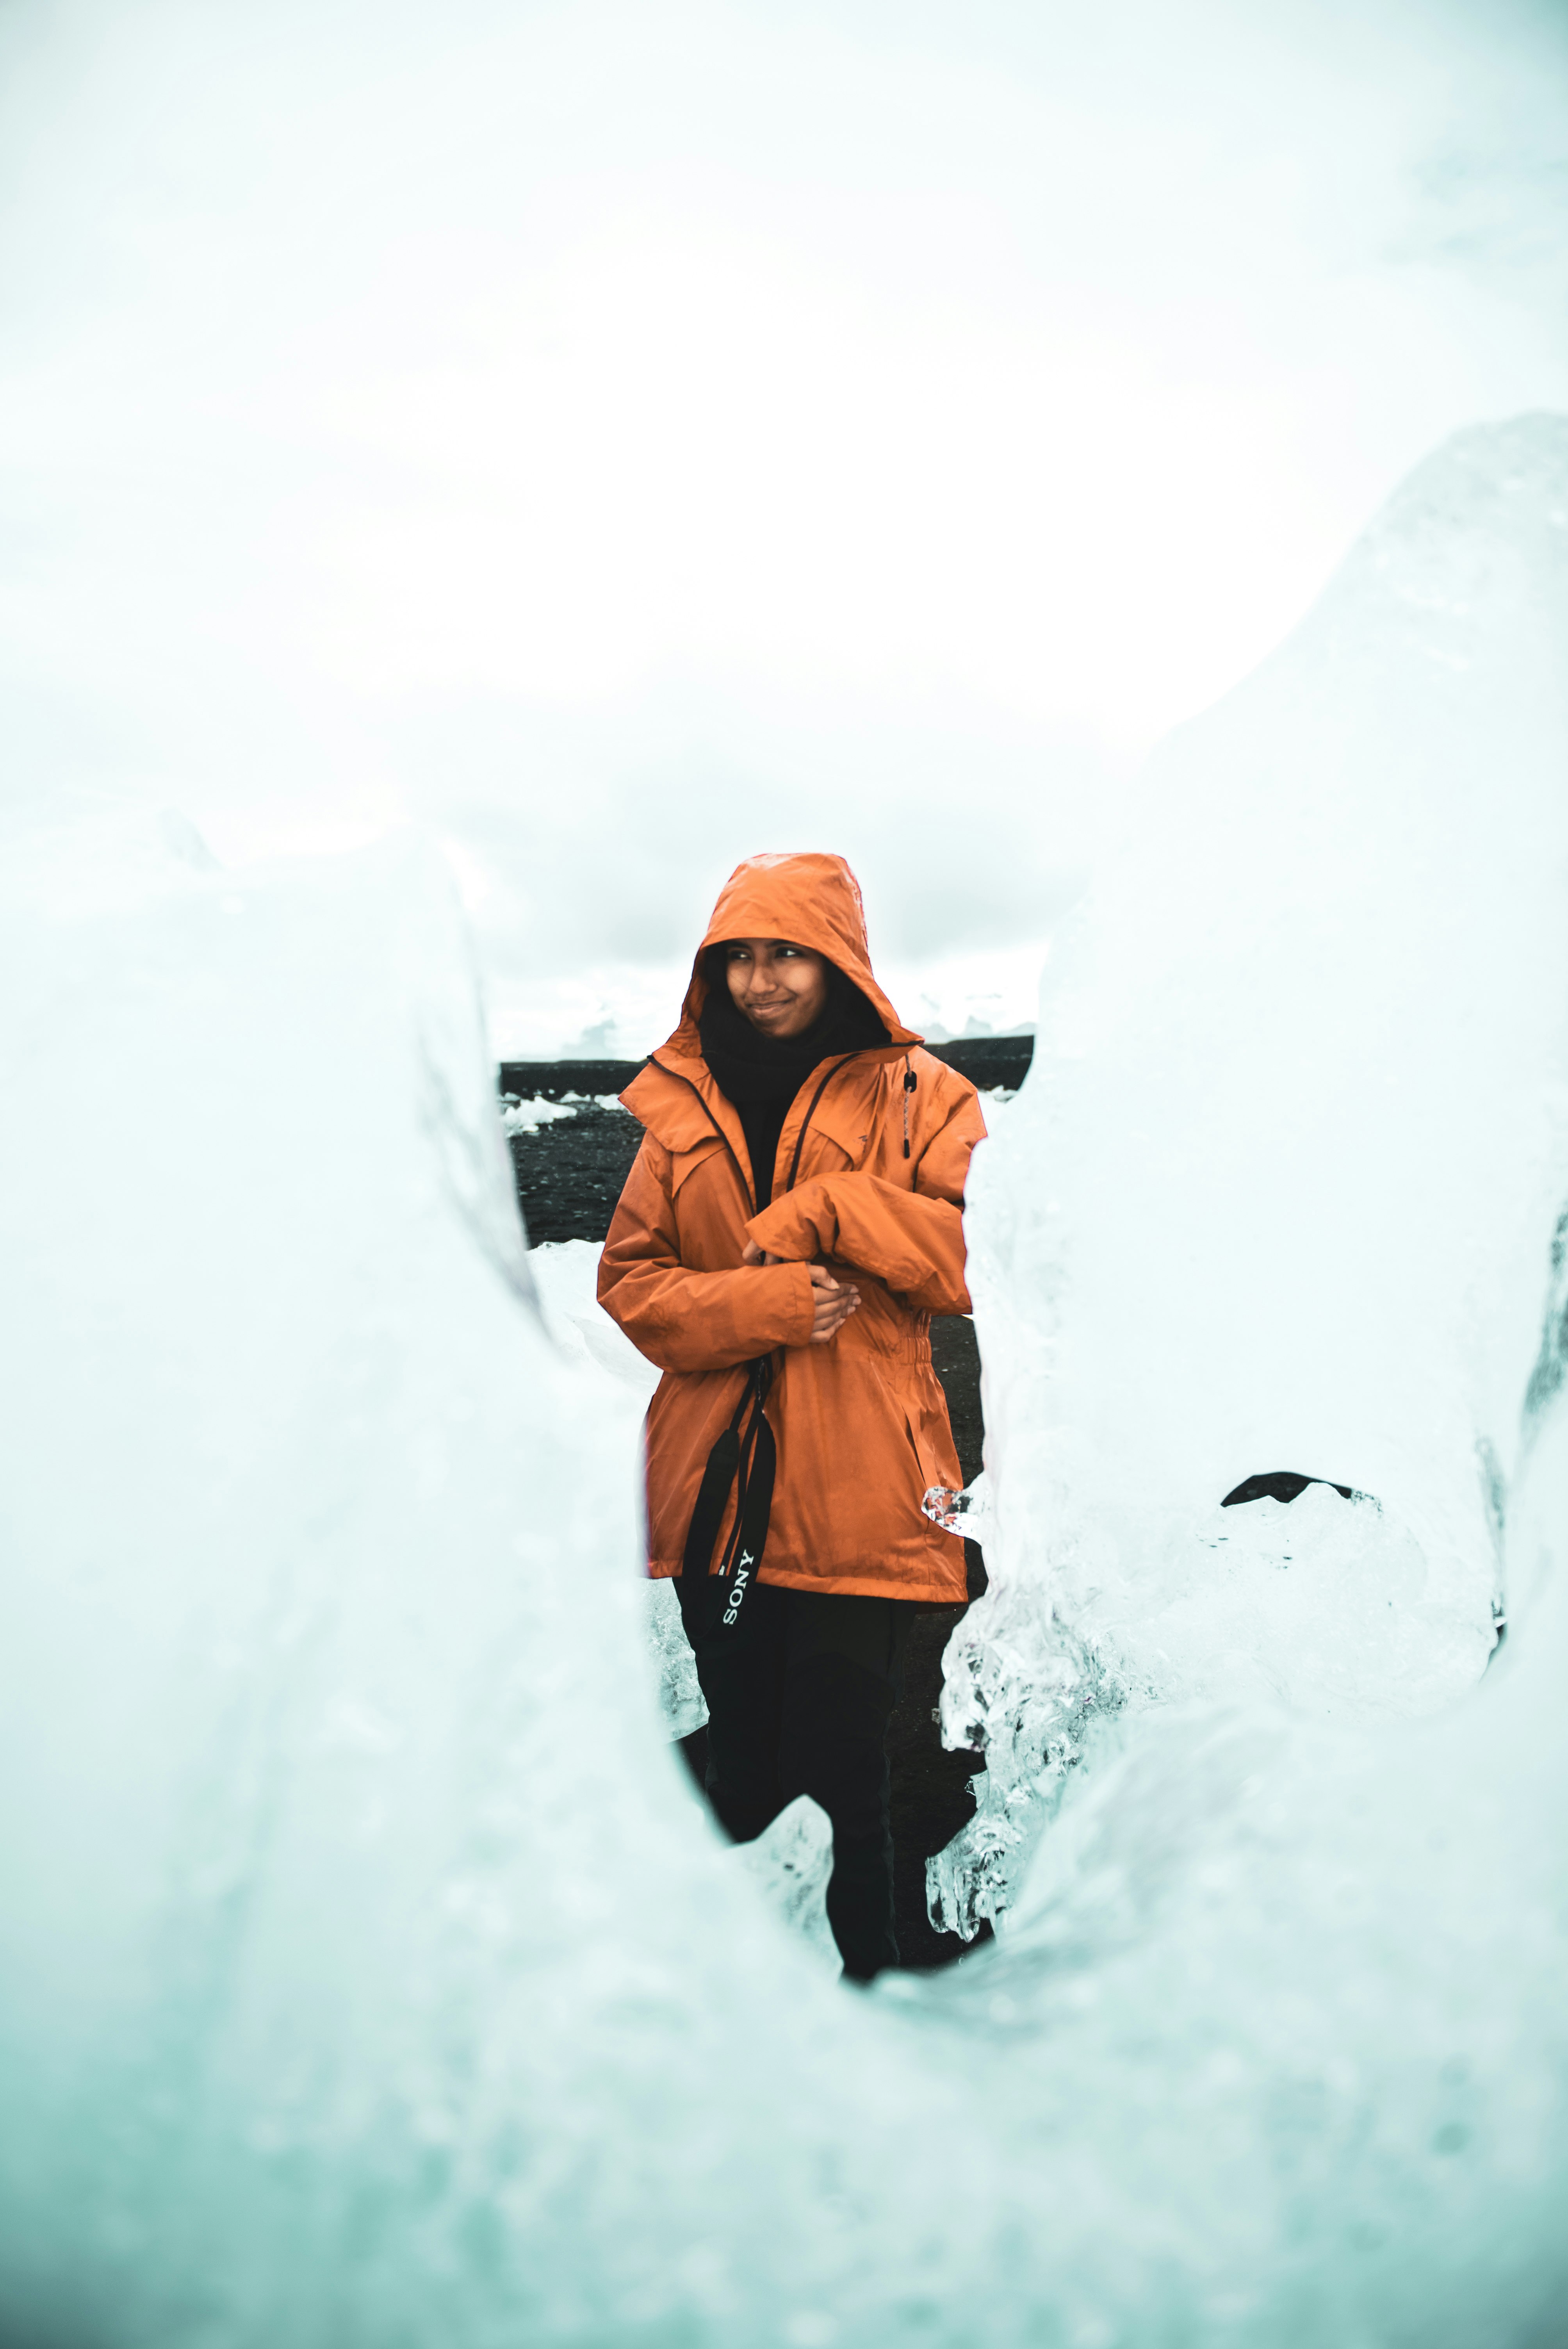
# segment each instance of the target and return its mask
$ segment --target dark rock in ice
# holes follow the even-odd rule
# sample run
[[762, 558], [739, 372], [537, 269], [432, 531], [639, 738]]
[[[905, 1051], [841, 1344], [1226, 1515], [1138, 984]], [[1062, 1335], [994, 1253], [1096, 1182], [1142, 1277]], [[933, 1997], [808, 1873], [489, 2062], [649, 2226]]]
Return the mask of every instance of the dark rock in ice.
[[1355, 1497], [1354, 1488], [1326, 1479], [1290, 1472], [1277, 1471], [1255, 1475], [1246, 1478], [1225, 1496], [1221, 1505], [1227, 1507], [1248, 1503], [1267, 1497], [1287, 1504], [1294, 1502], [1310, 1484], [1326, 1484], [1347, 1501]]

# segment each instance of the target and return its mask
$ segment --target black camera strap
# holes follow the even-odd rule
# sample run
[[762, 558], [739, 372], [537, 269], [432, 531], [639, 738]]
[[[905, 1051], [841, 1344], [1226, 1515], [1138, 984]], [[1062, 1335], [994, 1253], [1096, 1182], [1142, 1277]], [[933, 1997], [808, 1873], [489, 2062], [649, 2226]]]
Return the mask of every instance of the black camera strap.
[[[710, 1451], [694, 1509], [683, 1557], [682, 1578], [709, 1576], [730, 1585], [716, 1629], [733, 1632], [759, 1568], [766, 1543], [777, 1464], [777, 1443], [764, 1407], [773, 1374], [771, 1356], [761, 1356], [747, 1365], [747, 1380], [728, 1425], [720, 1433]], [[716, 1573], [711, 1568], [712, 1553], [730, 1492], [739, 1480], [732, 1526]]]

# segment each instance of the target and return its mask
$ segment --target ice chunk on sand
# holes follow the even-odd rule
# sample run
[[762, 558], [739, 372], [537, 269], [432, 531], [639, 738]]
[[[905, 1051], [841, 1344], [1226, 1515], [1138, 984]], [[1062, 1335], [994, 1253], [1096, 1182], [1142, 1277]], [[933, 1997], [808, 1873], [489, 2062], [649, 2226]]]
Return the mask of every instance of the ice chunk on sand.
[[577, 1113], [576, 1105], [570, 1102], [552, 1102], [542, 1097], [525, 1099], [503, 1095], [500, 1112], [502, 1129], [507, 1135], [536, 1133], [542, 1125], [561, 1120], [573, 1118]]

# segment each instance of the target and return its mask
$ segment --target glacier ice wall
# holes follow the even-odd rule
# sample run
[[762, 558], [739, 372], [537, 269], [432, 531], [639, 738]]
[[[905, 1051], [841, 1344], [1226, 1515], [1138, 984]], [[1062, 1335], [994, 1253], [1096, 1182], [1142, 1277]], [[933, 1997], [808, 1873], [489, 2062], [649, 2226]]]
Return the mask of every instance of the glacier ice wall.
[[[1019, 1874], [1005, 1937], [944, 1975], [842, 1992], [716, 1838], [668, 1747], [642, 1650], [634, 1401], [619, 1413], [542, 1325], [513, 1215], [465, 952], [446, 890], [411, 854], [234, 878], [155, 842], [81, 838], [10, 844], [0, 874], [0, 996], [5, 1024], [0, 1635], [0, 2339], [66, 2349], [490, 2349], [490, 2344], [965, 2344], [1309, 2349], [1418, 2339], [1426, 2349], [1539, 2344], [1568, 2289], [1560, 2217], [1567, 2169], [1568, 1431], [1545, 1232], [1536, 1236], [1514, 1364], [1478, 1309], [1475, 1393], [1534, 1389], [1526, 1447], [1499, 1405], [1504, 1581], [1530, 1599], [1494, 1668], [1428, 1713], [1278, 1701], [1251, 1662], [1162, 1681], [1068, 1783], [1055, 1831]], [[1029, 1383], [1016, 1414], [988, 1358], [1001, 1514], [1032, 1491], [1053, 1389]], [[995, 1149], [984, 1174], [976, 1237], [995, 1268], [1043, 1195], [1034, 1154]], [[1239, 1468], [1320, 1465], [1370, 1492], [1404, 1440], [1398, 1394], [1385, 1454], [1260, 1460], [1256, 1438], [1308, 1439], [1261, 1414], [1243, 1424]], [[1424, 1547], [1470, 1502], [1456, 1475], [1430, 1523], [1386, 1475], [1384, 1506]], [[1014, 1619], [1020, 1674], [1061, 1661], [1065, 1612]], [[1460, 1547], [1454, 1609], [1481, 1650], [1491, 1576]], [[1422, 1617], [1413, 1661], [1423, 1705], [1437, 1685]], [[1326, 1406], [1310, 1439], [1351, 1440]], [[1253, 1407], [1233, 1379], [1215, 1411]]]
[[[998, 1514], [986, 1543], [994, 1586], [950, 1654], [944, 1718], [950, 1742], [986, 1744], [983, 1813], [934, 1870], [942, 1913], [962, 1926], [1005, 1911], [1019, 1865], [1083, 1743], [1125, 1703], [1250, 1695], [1342, 1723], [1408, 1716], [1453, 1699], [1484, 1667], [1503, 1607], [1499, 1549], [1550, 1236], [1568, 1176], [1568, 422], [1539, 416], [1459, 435], [1399, 489], [1295, 636], [1258, 673], [1155, 757], [1126, 840], [1046, 969], [1033, 1071], [975, 1164], [968, 1229]], [[1282, 1469], [1328, 1480], [1295, 1500], [1219, 1506], [1245, 1477]]]

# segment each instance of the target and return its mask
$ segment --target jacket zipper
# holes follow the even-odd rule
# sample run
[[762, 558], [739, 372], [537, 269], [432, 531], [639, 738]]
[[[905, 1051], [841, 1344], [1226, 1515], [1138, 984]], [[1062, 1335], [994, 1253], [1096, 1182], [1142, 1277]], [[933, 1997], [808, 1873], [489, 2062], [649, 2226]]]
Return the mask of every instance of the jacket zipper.
[[805, 1136], [815, 1111], [830, 1079], [856, 1055], [846, 1056], [830, 1069], [820, 1082], [810, 1104], [795, 1143], [789, 1175], [784, 1189], [786, 1195], [794, 1188]]
[[754, 1193], [729, 1140], [693, 1081], [665, 1067], [664, 1063], [655, 1061], [652, 1064], [660, 1067], [665, 1073], [686, 1085], [691, 1090], [719, 1139], [733, 1167], [742, 1192], [743, 1201], [751, 1215], [757, 1212]]
[[[771, 1354], [745, 1365], [748, 1381], [736, 1413], [737, 1421], [744, 1412], [747, 1393], [756, 1392], [755, 1416], [766, 1425], [763, 1406], [770, 1378]], [[693, 1081], [679, 1076], [677, 1080], [689, 1087], [724, 1146], [740, 1185], [744, 1204], [755, 1210], [755, 1195], [745, 1176], [732, 1145]], [[793, 1189], [806, 1131], [830, 1078], [855, 1055], [842, 1057], [823, 1077], [811, 1099], [793, 1151], [786, 1193]], [[729, 1543], [720, 1567], [721, 1576], [728, 1570], [729, 1552], [741, 1531], [747, 1503], [744, 1459], [737, 1464], [741, 1468], [741, 1489], [736, 1506]], [[665, 1069], [665, 1073], [674, 1076], [676, 1072]]]

